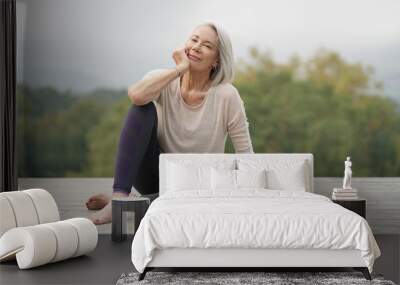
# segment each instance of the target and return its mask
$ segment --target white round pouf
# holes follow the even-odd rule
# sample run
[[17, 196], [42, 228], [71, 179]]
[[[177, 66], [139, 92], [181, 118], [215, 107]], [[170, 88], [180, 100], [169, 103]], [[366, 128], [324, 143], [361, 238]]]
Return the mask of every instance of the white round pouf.
[[59, 211], [56, 203], [54, 199], [49, 192], [43, 189], [38, 188], [36, 189], [31, 189], [23, 190], [22, 192], [30, 196], [32, 200], [36, 210], [39, 219], [38, 223], [41, 224], [53, 222], [60, 220]]
[[51, 229], [39, 225], [34, 226], [14, 228], [6, 232], [0, 239], [0, 258], [2, 259], [6, 257], [8, 261], [14, 254], [16, 258], [20, 269], [26, 269], [42, 265], [51, 262], [57, 250], [57, 243], [55, 235]]
[[13, 211], [17, 227], [21, 227], [35, 225], [39, 223], [37, 213], [34, 205], [32, 200], [29, 195], [21, 191], [13, 191], [11, 192], [2, 192], [1, 195], [6, 198], [9, 202]]
[[57, 251], [54, 257], [50, 262], [56, 262], [62, 260], [67, 259], [74, 256], [78, 248], [78, 234], [74, 227], [71, 224], [64, 221], [60, 221], [58, 222], [43, 224], [44, 227], [47, 227], [53, 231], [56, 237], [57, 245]]
[[1, 192], [0, 194], [0, 220], [1, 218], [0, 227], [0, 237], [6, 232], [10, 229], [14, 228], [17, 226], [13, 210], [10, 203], [7, 198], [1, 195]]
[[75, 257], [89, 252], [95, 249], [97, 245], [98, 239], [98, 232], [96, 227], [92, 221], [86, 218], [71, 218], [73, 219], [64, 220], [76, 228], [78, 234], [79, 240], [78, 248], [74, 256]]
[[0, 261], [10, 260], [15, 256], [20, 269], [27, 269], [45, 264], [83, 255], [95, 249], [98, 239], [98, 234], [96, 226], [89, 219], [83, 218], [74, 218], [68, 220], [26, 227], [19, 227], [8, 230], [0, 239]]
[[20, 269], [26, 269], [79, 256], [88, 253], [96, 248], [98, 240], [98, 232], [96, 227], [91, 220], [84, 218], [74, 218], [67, 220], [59, 221], [60, 217], [57, 205], [55, 201], [49, 192], [43, 189], [36, 188], [19, 191], [4, 192], [0, 193], [0, 262], [16, 259]]

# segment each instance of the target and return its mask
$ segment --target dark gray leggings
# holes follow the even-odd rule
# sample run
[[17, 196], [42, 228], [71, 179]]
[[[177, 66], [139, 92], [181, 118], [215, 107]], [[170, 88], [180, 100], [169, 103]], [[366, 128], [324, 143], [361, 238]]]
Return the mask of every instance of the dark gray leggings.
[[134, 186], [136, 190], [144, 196], [148, 197], [152, 200], [158, 197], [159, 191], [159, 156], [161, 152], [157, 138], [157, 124], [158, 120], [157, 115], [156, 108], [153, 102], [149, 102], [148, 104], [139, 106], [132, 104], [127, 115], [121, 132], [116, 159], [114, 180], [113, 187], [113, 192], [122, 192], [128, 194], [131, 192], [131, 187]]

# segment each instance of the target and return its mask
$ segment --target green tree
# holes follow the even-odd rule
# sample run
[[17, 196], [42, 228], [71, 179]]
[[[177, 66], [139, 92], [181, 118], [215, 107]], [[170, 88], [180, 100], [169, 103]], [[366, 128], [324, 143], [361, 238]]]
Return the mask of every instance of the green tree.
[[19, 177], [48, 177], [85, 176], [88, 162], [88, 135], [91, 129], [95, 127], [113, 103], [122, 97], [126, 97], [125, 90], [118, 90], [98, 89], [86, 94], [72, 94], [68, 91], [60, 92], [50, 87], [40, 88], [31, 88], [19, 85], [17, 91], [18, 118], [17, 122], [18, 144], [17, 152]]
[[268, 51], [263, 53], [254, 47], [250, 49], [251, 62], [239, 61], [235, 83], [244, 101], [249, 122], [251, 135], [255, 152], [264, 153], [284, 153], [309, 152], [314, 154], [316, 176], [343, 176], [343, 159], [350, 154], [354, 162], [354, 174], [358, 176], [400, 176], [399, 160], [400, 156], [398, 144], [399, 138], [400, 115], [397, 104], [381, 94], [383, 83], [373, 81], [373, 68], [347, 62], [334, 52], [321, 49], [309, 60], [303, 61], [296, 55], [292, 56], [287, 63], [276, 63]]

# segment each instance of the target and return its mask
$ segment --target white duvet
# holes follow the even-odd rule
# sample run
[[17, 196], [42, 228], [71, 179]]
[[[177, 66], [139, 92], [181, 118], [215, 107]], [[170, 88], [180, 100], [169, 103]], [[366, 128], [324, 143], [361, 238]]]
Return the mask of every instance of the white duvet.
[[230, 192], [209, 193], [194, 191], [186, 191], [166, 193], [153, 201], [138, 228], [132, 243], [132, 263], [140, 273], [152, 259], [154, 249], [161, 249], [173, 247], [184, 248], [192, 247], [199, 248], [304, 248], [331, 249], [359, 249], [367, 267], [372, 273], [374, 261], [381, 253], [369, 226], [365, 219], [349, 210], [343, 208], [324, 196], [307, 192], [253, 189]]

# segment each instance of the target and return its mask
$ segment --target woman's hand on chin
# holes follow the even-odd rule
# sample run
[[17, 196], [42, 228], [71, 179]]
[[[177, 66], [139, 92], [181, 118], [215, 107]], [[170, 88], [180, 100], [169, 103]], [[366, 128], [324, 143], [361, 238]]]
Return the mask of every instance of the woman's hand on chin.
[[190, 66], [190, 61], [188, 57], [188, 50], [185, 48], [175, 49], [172, 56], [176, 64], [176, 66], [181, 73], [181, 75], [182, 75], [189, 70]]

